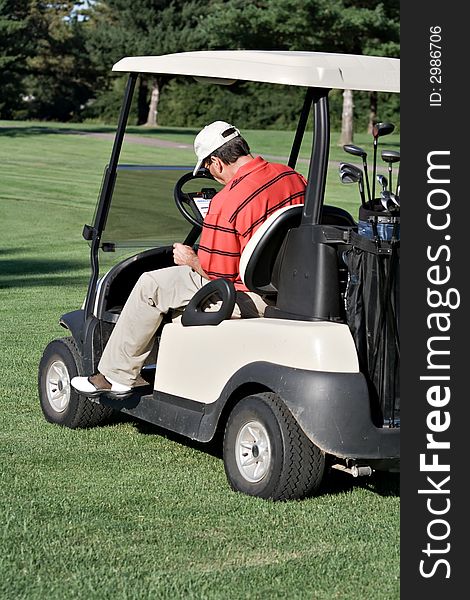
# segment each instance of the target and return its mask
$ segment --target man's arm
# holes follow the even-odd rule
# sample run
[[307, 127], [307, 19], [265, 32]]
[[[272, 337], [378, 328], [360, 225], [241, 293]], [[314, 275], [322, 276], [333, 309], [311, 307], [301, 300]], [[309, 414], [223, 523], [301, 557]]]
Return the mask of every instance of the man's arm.
[[176, 265], [187, 265], [199, 274], [204, 278], [208, 280], [210, 279], [209, 277], [202, 268], [199, 259], [197, 255], [192, 248], [186, 245], [179, 243], [173, 243], [173, 253], [174, 261]]

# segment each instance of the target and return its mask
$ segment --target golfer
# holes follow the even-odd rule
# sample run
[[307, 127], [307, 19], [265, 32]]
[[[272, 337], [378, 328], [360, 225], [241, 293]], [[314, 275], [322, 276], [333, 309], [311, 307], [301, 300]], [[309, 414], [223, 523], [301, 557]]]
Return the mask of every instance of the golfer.
[[74, 377], [70, 384], [84, 396], [95, 396], [105, 392], [118, 397], [128, 395], [135, 386], [142, 367], [153, 347], [155, 334], [165, 314], [174, 309], [185, 307], [197, 291], [212, 279], [223, 278], [233, 282], [237, 292], [237, 301], [232, 318], [263, 316], [267, 304], [261, 296], [248, 290], [240, 279], [239, 268], [240, 257], [247, 243], [262, 223], [275, 211], [286, 206], [303, 203], [306, 185], [305, 178], [288, 166], [268, 162], [261, 157], [253, 157], [247, 143], [237, 128], [223, 121], [216, 121], [203, 128], [195, 138], [194, 147], [197, 158], [194, 174], [202, 167], [206, 168], [215, 180], [225, 186], [212, 200], [204, 221], [197, 254], [191, 247], [178, 243], [173, 245], [174, 266], [142, 274], [128, 297], [100, 360], [97, 373], [87, 377]]

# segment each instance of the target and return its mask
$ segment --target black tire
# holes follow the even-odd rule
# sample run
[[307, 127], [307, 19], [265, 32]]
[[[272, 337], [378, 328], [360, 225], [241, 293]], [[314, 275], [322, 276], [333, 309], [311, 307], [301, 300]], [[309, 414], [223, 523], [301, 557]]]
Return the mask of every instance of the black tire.
[[267, 499], [278, 500], [300, 499], [312, 494], [318, 489], [322, 481], [325, 468], [325, 454], [307, 438], [290, 412], [280, 398], [275, 393], [261, 393], [241, 399], [235, 406], [229, 416], [226, 426], [224, 440], [224, 464], [227, 477], [232, 489], [247, 494]]
[[39, 365], [38, 381], [39, 395], [41, 408], [47, 421], [68, 427], [72, 429], [91, 427], [99, 425], [106, 421], [114, 411], [110, 408], [96, 403], [87, 398], [82, 396], [70, 385], [70, 381], [74, 376], [83, 374], [80, 354], [73, 338], [67, 337], [50, 342], [45, 349]]

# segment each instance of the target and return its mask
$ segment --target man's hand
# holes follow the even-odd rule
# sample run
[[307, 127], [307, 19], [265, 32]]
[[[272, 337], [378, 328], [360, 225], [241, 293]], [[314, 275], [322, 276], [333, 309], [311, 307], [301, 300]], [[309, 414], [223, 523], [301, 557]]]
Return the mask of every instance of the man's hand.
[[199, 262], [196, 254], [192, 248], [186, 245], [179, 243], [173, 243], [173, 255], [174, 261], [176, 265], [186, 265], [194, 269], [195, 267], [196, 261]]
[[173, 255], [174, 261], [176, 265], [184, 265], [188, 266], [200, 274], [203, 278], [209, 279], [208, 275], [205, 273], [201, 267], [199, 259], [196, 254], [192, 248], [186, 245], [179, 243], [173, 243]]

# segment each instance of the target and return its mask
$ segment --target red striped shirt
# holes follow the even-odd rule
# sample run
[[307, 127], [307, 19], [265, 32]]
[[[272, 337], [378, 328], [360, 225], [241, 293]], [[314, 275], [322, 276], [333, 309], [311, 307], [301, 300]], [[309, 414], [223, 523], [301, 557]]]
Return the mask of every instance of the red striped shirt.
[[198, 253], [201, 265], [211, 279], [224, 278], [233, 281], [237, 290], [248, 291], [239, 277], [239, 265], [241, 253], [251, 237], [265, 219], [278, 209], [288, 205], [304, 203], [306, 181], [304, 177], [289, 167], [281, 164], [267, 162], [262, 157], [256, 157], [238, 170], [235, 176], [212, 200], [204, 221]]

